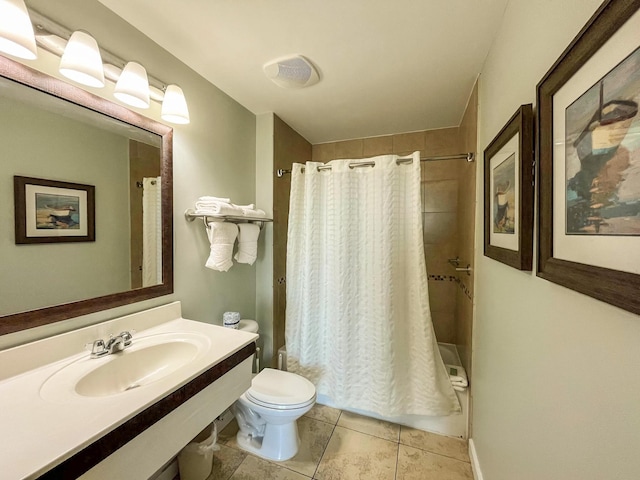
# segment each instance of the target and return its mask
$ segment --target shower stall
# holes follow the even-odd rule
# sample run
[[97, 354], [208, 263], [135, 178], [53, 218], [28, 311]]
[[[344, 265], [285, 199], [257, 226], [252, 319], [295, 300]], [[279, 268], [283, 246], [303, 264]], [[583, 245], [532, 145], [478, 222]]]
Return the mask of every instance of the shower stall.
[[[465, 366], [472, 385], [471, 346], [471, 334], [473, 303], [473, 243], [474, 233], [476, 164], [463, 157], [456, 159], [441, 159], [421, 163], [422, 211], [424, 250], [427, 269], [431, 315], [441, 354], [449, 364]], [[290, 170], [293, 163], [308, 160], [325, 163], [338, 158], [360, 159], [388, 153], [406, 154], [413, 150], [419, 150], [422, 157], [448, 157], [476, 150], [476, 91], [474, 91], [461, 125], [453, 128], [359, 139], [327, 144], [311, 145], [276, 116], [274, 128], [274, 169]], [[286, 252], [290, 181], [290, 176], [285, 173], [280, 177], [274, 176], [274, 264], [273, 268], [274, 282], [273, 309], [272, 366], [278, 365], [278, 350], [284, 346], [286, 287]], [[468, 436], [468, 414], [471, 398], [469, 389], [457, 393], [464, 415], [437, 416], [409, 415], [383, 419], [425, 430], [464, 438]], [[319, 402], [332, 406], [331, 399], [319, 397]], [[355, 412], [376, 417], [372, 412]], [[286, 351], [285, 347], [280, 353], [280, 361]]]

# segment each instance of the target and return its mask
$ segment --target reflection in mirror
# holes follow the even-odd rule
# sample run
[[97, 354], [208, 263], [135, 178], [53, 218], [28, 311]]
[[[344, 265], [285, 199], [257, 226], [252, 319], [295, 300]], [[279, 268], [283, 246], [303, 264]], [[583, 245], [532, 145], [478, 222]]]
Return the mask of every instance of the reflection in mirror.
[[[0, 230], [0, 293], [0, 333], [7, 333], [170, 293], [173, 289], [172, 275], [171, 214], [172, 210], [171, 129], [77, 88], [0, 56], [0, 134], [4, 158], [0, 166], [0, 221], [6, 227]], [[12, 225], [19, 210], [14, 208], [13, 176], [94, 186], [95, 190], [95, 241], [16, 244]], [[38, 193], [31, 193], [33, 207], [24, 214], [37, 230], [48, 229], [52, 234], [69, 235], [68, 229], [78, 228], [78, 216], [71, 205], [59, 209], [47, 195], [47, 201], [38, 201]], [[30, 206], [28, 194], [25, 203]]]

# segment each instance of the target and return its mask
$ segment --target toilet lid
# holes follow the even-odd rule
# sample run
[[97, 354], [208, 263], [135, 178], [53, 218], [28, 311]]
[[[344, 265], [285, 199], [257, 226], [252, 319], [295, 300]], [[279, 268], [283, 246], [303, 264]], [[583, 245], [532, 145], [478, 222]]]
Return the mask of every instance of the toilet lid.
[[315, 398], [316, 391], [314, 385], [309, 381], [301, 376], [289, 372], [268, 368], [267, 367], [252, 379], [252, 385], [246, 393], [251, 398], [256, 400], [261, 403], [279, 406], [297, 406], [303, 404], [307, 404]]

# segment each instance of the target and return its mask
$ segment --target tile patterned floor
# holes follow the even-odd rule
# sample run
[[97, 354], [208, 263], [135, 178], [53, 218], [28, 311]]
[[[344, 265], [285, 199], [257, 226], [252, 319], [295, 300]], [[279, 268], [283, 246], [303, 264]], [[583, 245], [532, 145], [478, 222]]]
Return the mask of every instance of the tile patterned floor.
[[301, 442], [300, 452], [292, 459], [284, 462], [269, 462], [240, 450], [236, 442], [237, 425], [234, 421], [220, 433], [218, 441], [221, 449], [215, 453], [213, 471], [207, 480], [385, 480], [473, 480], [466, 440], [442, 436], [361, 416], [317, 404], [308, 414], [298, 420], [298, 425]]

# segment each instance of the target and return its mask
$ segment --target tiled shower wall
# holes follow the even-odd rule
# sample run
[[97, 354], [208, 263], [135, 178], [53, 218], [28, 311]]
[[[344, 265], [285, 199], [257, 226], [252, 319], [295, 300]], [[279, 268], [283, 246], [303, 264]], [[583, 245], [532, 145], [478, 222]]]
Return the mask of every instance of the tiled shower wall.
[[[472, 368], [471, 360], [474, 282], [473, 262], [474, 253], [475, 216], [476, 163], [465, 163], [461, 168], [458, 180], [458, 228], [457, 251], [462, 261], [471, 264], [472, 270], [470, 275], [463, 274], [458, 277], [460, 282], [457, 292], [456, 309], [455, 341], [463, 364], [470, 377]], [[478, 91], [476, 83], [459, 128], [461, 147], [464, 151], [471, 152], [477, 149], [477, 131]]]
[[[470, 371], [473, 283], [473, 274], [458, 273], [448, 260], [459, 256], [462, 266], [473, 263], [473, 252], [475, 196], [475, 163], [469, 163], [464, 160], [443, 160], [439, 161], [422, 162], [422, 202], [425, 254], [429, 283], [429, 292], [433, 323], [438, 341], [457, 344], [465, 367]], [[290, 169], [292, 163], [310, 160], [321, 162], [347, 158], [355, 159], [387, 154], [406, 155], [419, 149], [422, 157], [444, 156], [476, 151], [477, 90], [474, 89], [460, 127], [424, 131], [311, 145], [276, 116], [274, 128], [274, 168]], [[274, 179], [274, 351], [284, 344], [286, 284], [286, 242], [290, 179], [287, 175]]]

